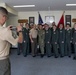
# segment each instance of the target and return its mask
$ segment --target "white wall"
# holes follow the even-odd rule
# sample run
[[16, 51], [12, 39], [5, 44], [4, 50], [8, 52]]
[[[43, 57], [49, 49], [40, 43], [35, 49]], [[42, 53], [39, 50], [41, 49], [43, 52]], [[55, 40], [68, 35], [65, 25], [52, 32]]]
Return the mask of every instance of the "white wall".
[[[29, 17], [35, 17], [35, 24], [38, 24], [38, 11], [32, 11], [30, 12], [18, 12], [18, 16], [11, 16], [13, 17], [10, 16], [7, 24], [10, 25], [10, 24], [14, 25], [18, 25], [18, 19], [28, 19], [29, 21]], [[63, 11], [40, 11], [40, 14], [44, 22], [45, 22], [45, 16], [55, 16], [55, 21], [57, 25], [63, 13]], [[66, 15], [71, 15], [72, 19], [75, 18], [76, 18], [76, 11], [65, 11], [64, 16]], [[72, 25], [73, 27], [73, 22]], [[65, 18], [66, 17], [64, 17], [64, 18]]]
[[9, 16], [9, 18], [6, 23], [6, 26], [11, 25], [17, 26], [18, 24], [18, 16]]
[[[45, 22], [45, 16], [55, 16], [55, 21], [57, 25], [64, 11], [40, 11], [40, 14], [44, 22]], [[18, 12], [18, 18], [21, 19], [28, 19], [29, 21], [29, 17], [35, 17], [35, 24], [38, 24], [38, 11], [30, 11], [32, 12], [28, 11], [30, 12]], [[71, 15], [72, 19], [75, 18], [76, 18], [76, 11], [74, 11], [68, 10], [70, 11], [65, 11], [64, 16], [66, 15]], [[64, 17], [64, 18], [65, 18], [66, 17]], [[73, 23], [72, 24], [73, 26]]]
[[7, 5], [6, 6], [6, 10], [7, 8], [8, 12], [14, 15], [18, 15], [18, 12], [12, 8]]

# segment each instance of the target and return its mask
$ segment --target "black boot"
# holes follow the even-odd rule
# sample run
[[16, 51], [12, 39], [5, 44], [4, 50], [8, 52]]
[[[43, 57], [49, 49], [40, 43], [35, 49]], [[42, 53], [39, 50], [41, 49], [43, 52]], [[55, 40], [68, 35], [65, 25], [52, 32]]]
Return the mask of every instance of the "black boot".
[[58, 58], [58, 56], [55, 56], [55, 58]]
[[69, 56], [67, 57], [71, 58], [71, 56]]
[[41, 58], [45, 57], [44, 56], [44, 54], [41, 54]]
[[73, 60], [76, 60], [76, 57], [73, 57]]

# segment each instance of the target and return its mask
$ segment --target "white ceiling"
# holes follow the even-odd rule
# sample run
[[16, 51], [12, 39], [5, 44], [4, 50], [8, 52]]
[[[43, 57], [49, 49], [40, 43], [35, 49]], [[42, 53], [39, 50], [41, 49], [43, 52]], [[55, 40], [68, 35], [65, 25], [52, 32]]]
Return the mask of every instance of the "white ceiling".
[[76, 10], [76, 7], [66, 7], [67, 2], [69, 5], [70, 3], [73, 4], [74, 3], [75, 5], [76, 1], [76, 0], [0, 0], [0, 2], [2, 2], [7, 4], [12, 7], [15, 5], [31, 5], [29, 4], [34, 5], [36, 5], [36, 7], [28, 8], [14, 8], [15, 10], [20, 11], [44, 11], [49, 10], [49, 6], [50, 8], [50, 10]]

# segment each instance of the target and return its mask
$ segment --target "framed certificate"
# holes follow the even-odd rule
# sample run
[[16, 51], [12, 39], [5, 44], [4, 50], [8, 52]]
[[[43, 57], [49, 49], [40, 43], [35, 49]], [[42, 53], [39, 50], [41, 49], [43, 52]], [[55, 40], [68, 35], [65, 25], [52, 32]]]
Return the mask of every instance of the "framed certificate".
[[65, 15], [65, 22], [66, 26], [68, 23], [71, 27], [71, 15]]
[[55, 17], [53, 16], [45, 16], [45, 22], [47, 23], [51, 23], [55, 21]]
[[35, 18], [33, 17], [29, 17], [29, 24], [34, 24], [34, 22]]

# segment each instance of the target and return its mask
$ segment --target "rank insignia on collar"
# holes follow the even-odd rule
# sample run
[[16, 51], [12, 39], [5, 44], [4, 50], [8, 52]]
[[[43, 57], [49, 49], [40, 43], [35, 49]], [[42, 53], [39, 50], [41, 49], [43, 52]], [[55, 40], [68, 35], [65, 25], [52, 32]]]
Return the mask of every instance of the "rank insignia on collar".
[[54, 34], [56, 34], [55, 31]]
[[48, 33], [48, 31], [45, 32]]
[[70, 33], [70, 31], [67, 32]]
[[62, 31], [59, 32], [62, 33]]

